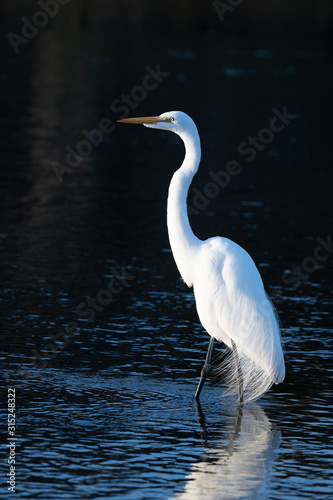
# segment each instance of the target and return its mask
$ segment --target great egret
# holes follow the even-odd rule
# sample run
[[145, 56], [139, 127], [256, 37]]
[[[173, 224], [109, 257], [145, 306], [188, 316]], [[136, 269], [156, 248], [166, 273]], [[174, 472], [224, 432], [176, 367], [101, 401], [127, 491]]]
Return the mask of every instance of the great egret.
[[189, 187], [199, 165], [201, 157], [200, 138], [195, 124], [189, 116], [179, 111], [165, 112], [159, 116], [121, 119], [121, 123], [141, 124], [151, 128], [172, 131], [180, 136], [185, 146], [185, 157], [181, 166], [173, 175], [169, 188], [167, 208], [167, 223], [171, 249], [180, 274], [188, 287], [193, 287], [199, 319], [211, 338], [205, 362], [195, 396], [198, 401], [203, 384], [210, 369], [211, 358], [215, 339], [226, 344], [230, 352], [221, 362], [220, 371], [226, 373], [230, 393], [238, 393], [241, 403], [255, 400], [265, 393], [272, 385], [282, 382], [285, 376], [285, 367], [278, 320], [274, 308], [265, 292], [261, 277], [252, 259], [246, 251], [231, 240], [221, 237], [214, 237], [204, 241], [197, 238], [192, 232], [188, 218], [186, 201]]

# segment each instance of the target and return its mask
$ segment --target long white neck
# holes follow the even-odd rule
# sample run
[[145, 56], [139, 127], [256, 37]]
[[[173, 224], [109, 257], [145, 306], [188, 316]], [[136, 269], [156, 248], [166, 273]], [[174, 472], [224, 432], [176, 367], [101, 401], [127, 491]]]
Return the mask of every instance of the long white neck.
[[174, 174], [170, 183], [167, 207], [167, 222], [170, 244], [176, 264], [181, 275], [186, 284], [190, 287], [192, 286], [195, 278], [194, 273], [193, 258], [197, 252], [200, 241], [193, 233], [188, 218], [186, 201], [189, 188], [194, 175], [197, 172], [201, 157], [200, 140], [196, 127], [187, 132], [179, 134], [183, 141], [185, 146], [185, 157], [181, 166]]

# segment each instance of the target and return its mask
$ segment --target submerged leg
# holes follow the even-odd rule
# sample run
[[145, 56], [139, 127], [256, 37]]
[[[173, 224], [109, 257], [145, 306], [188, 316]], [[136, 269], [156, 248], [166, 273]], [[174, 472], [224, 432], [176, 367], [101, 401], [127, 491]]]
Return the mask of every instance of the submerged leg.
[[207, 353], [205, 363], [201, 372], [201, 375], [199, 383], [196, 391], [195, 398], [196, 399], [198, 400], [204, 383], [208, 373], [210, 370], [210, 363], [212, 355], [214, 344], [214, 337], [211, 337], [210, 342]]
[[239, 357], [237, 350], [236, 345], [232, 339], [231, 341], [233, 352], [235, 359], [236, 366], [238, 378], [238, 387], [239, 401], [241, 405], [243, 402], [243, 378], [240, 364]]
[[207, 431], [205, 421], [205, 416], [202, 409], [199, 399], [196, 399], [197, 412], [198, 418], [198, 422], [201, 428], [202, 432], [202, 434], [201, 434], [204, 444], [205, 448], [208, 448], [207, 437]]

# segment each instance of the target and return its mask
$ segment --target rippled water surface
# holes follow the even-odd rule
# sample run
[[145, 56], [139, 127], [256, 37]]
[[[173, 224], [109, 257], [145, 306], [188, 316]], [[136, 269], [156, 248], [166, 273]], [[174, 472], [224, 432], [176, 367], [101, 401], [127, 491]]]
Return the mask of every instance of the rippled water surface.
[[[0, 237], [2, 261], [1, 291], [1, 430], [4, 439], [0, 498], [8, 498], [7, 388], [15, 388], [15, 485], [17, 497], [35, 500], [72, 499], [166, 500], [177, 499], [329, 499], [333, 497], [332, 460], [332, 254], [331, 240], [332, 220], [332, 14], [305, 2], [301, 14], [272, 1], [272, 15], [258, 2], [243, 2], [222, 22], [212, 4], [156, 2], [91, 4], [72, 0], [15, 54], [6, 33], [21, 33], [23, 15], [32, 20], [36, 3], [2, 2], [1, 115], [0, 205], [2, 210]], [[285, 381], [256, 402], [239, 409], [234, 397], [225, 397], [223, 384], [210, 376], [203, 389], [200, 406], [193, 399], [209, 341], [199, 322], [192, 293], [181, 281], [169, 248], [165, 216], [168, 182], [183, 156], [183, 147], [175, 135], [118, 124], [75, 168], [64, 170], [60, 183], [52, 166], [56, 162], [65, 165], [68, 146], [75, 151], [86, 132], [98, 127], [102, 119], [121, 119], [120, 100], [143, 82], [149, 67], [164, 74], [158, 86], [125, 106], [131, 115], [155, 115], [174, 108], [188, 112], [197, 122], [202, 141], [203, 159], [188, 196], [193, 231], [202, 239], [221, 234], [241, 244], [252, 255], [282, 321], [287, 373]], [[270, 126], [272, 118], [284, 110], [293, 116], [285, 127], [251, 153], [244, 153], [244, 141]], [[232, 159], [238, 162], [241, 171], [219, 189], [211, 181]], [[216, 348], [215, 363], [224, 346]]]

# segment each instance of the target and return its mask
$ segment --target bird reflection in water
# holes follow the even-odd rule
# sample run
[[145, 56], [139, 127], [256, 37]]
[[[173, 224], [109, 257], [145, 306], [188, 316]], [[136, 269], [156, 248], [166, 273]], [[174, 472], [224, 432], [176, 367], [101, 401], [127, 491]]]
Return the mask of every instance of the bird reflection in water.
[[175, 497], [179, 500], [199, 500], [208, 499], [212, 500], [248, 498], [257, 500], [264, 497], [264, 489], [269, 480], [274, 461], [281, 439], [280, 431], [272, 425], [262, 408], [256, 404], [235, 407], [234, 423], [230, 431], [226, 435], [222, 435], [225, 422], [222, 424], [220, 444], [216, 444], [216, 438], [214, 438], [214, 448], [209, 448], [209, 430], [206, 425], [204, 414], [199, 402], [197, 406], [198, 414], [198, 421], [201, 427], [203, 440], [205, 448], [205, 455], [201, 461], [192, 465], [192, 471], [188, 477], [184, 492]]

